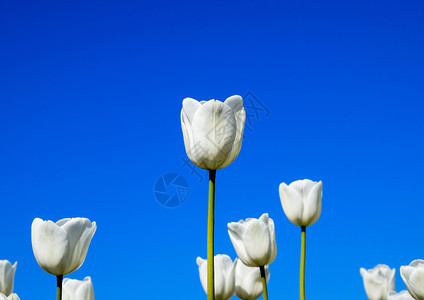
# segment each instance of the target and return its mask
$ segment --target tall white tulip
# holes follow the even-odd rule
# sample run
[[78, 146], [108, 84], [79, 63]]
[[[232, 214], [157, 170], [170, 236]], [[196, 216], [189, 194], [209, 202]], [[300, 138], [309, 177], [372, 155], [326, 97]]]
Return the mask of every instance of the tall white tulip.
[[424, 300], [424, 260], [418, 259], [411, 262], [409, 266], [401, 266], [400, 269], [401, 276], [409, 292], [414, 299], [420, 300]]
[[288, 185], [283, 182], [280, 184], [279, 189], [280, 200], [284, 211], [288, 219], [294, 224], [301, 227], [301, 251], [300, 274], [300, 299], [305, 300], [305, 264], [306, 242], [306, 227], [315, 223], [318, 219], [320, 217], [322, 205], [322, 181], [316, 182], [307, 179], [295, 181]]
[[252, 267], [258, 267], [268, 265], [275, 259], [277, 252], [277, 248], [275, 236], [275, 229], [273, 220], [269, 217], [267, 213], [264, 213], [259, 219], [251, 218], [237, 222], [228, 223], [228, 231], [230, 238], [240, 260], [246, 265]]
[[360, 267], [360, 273], [363, 278], [364, 287], [367, 295], [370, 300], [387, 300], [389, 291], [395, 290], [395, 269], [390, 269], [387, 265], [379, 264], [373, 268], [368, 270]]
[[[237, 258], [233, 262], [228, 255], [223, 255], [219, 254], [214, 257], [215, 275], [215, 300], [225, 300], [229, 299], [234, 295], [235, 287], [235, 267], [237, 263]], [[203, 289], [207, 295], [208, 288], [207, 281], [208, 283], [207, 268], [207, 260], [198, 257], [196, 261], [199, 268], [199, 275]]]
[[[237, 262], [235, 273], [235, 292], [236, 296], [240, 299], [247, 300], [253, 300], [257, 299], [262, 295], [263, 289], [260, 272], [259, 268], [255, 267], [249, 267], [244, 264], [240, 259]], [[268, 265], [265, 268], [266, 280], [268, 283], [270, 275]]]
[[217, 100], [203, 101], [199, 102], [191, 98], [187, 98], [183, 100], [183, 106], [181, 112], [181, 124], [186, 152], [189, 158], [197, 167], [205, 169], [209, 171], [209, 190], [207, 248], [208, 272], [208, 300], [214, 300], [214, 219], [216, 170], [226, 167], [237, 157], [240, 151], [242, 142], [246, 113], [243, 107], [243, 98], [237, 95], [228, 98], [223, 102]]
[[0, 300], [20, 300], [20, 299], [16, 293], [13, 293], [8, 296], [7, 296], [2, 293], [0, 293]]
[[223, 168], [229, 165], [238, 155], [240, 151], [242, 142], [246, 114], [243, 105], [243, 100], [241, 96], [236, 95], [228, 98], [223, 102], [217, 100], [201, 101], [199, 102], [191, 98], [187, 98], [183, 100], [183, 107], [181, 113], [181, 122], [186, 152], [190, 160], [198, 167], [209, 170], [215, 170]]
[[91, 277], [87, 276], [82, 281], [80, 280], [65, 278], [63, 281], [63, 300], [95, 300], [94, 292], [94, 288], [91, 279]]
[[387, 300], [414, 300], [414, 299], [407, 290], [402, 291], [398, 293], [392, 290], [393, 291], [389, 291], [388, 295]]
[[31, 233], [32, 246], [35, 258], [42, 269], [49, 273], [57, 276], [57, 299], [62, 300], [62, 294], [63, 276], [77, 270], [83, 264], [92, 238], [97, 228], [96, 222], [92, 222], [86, 218], [68, 218], [59, 220], [55, 223], [51, 221], [45, 221], [37, 218], [32, 222]]
[[319, 219], [321, 213], [322, 203], [322, 181], [316, 182], [306, 179], [292, 182], [290, 185], [286, 185], [284, 182], [280, 184], [279, 189], [280, 200], [284, 211], [288, 219], [294, 224], [298, 226], [305, 227], [312, 225]]
[[17, 266], [17, 262], [16, 261], [13, 265], [7, 260], [0, 260], [0, 293], [2, 293], [6, 296], [12, 295], [14, 283], [14, 278]]
[[56, 275], [66, 275], [78, 269], [84, 261], [92, 238], [97, 228], [96, 223], [84, 218], [70, 218], [62, 219], [54, 223], [51, 221], [44, 221], [37, 218], [33, 220], [31, 231], [32, 245], [35, 258], [42, 269], [51, 274]]

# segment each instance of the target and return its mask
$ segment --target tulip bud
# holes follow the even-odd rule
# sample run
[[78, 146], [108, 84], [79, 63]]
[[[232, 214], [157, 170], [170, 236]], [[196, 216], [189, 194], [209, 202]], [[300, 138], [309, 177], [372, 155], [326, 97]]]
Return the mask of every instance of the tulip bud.
[[[263, 287], [261, 279], [260, 269], [257, 267], [249, 267], [244, 264], [240, 259], [237, 262], [235, 273], [235, 292], [236, 296], [240, 299], [247, 300], [254, 300], [259, 298], [263, 292]], [[270, 275], [268, 266], [265, 266], [266, 279], [268, 283]]]
[[6, 297], [3, 293], [0, 293], [0, 300], [20, 300], [20, 299], [16, 293], [13, 293]]
[[[237, 258], [233, 263], [229, 256], [219, 254], [214, 256], [214, 267], [215, 289], [214, 287], [215, 295], [215, 300], [225, 300], [230, 299], [234, 295], [235, 287], [235, 267], [237, 263]], [[199, 268], [199, 274], [202, 286], [206, 294], [207, 292], [207, 260], [202, 258], [198, 257], [196, 261]]]
[[87, 276], [82, 281], [80, 280], [65, 278], [63, 281], [63, 300], [94, 300], [95, 298], [94, 293], [94, 289], [92, 284], [91, 277]]
[[363, 278], [364, 287], [369, 300], [387, 300], [388, 292], [395, 289], [395, 269], [391, 269], [386, 265], [380, 264], [371, 269], [367, 270], [363, 268], [360, 268], [360, 273]]
[[411, 262], [409, 266], [401, 266], [400, 269], [401, 276], [409, 292], [414, 299], [420, 300], [424, 300], [424, 260], [418, 259]]
[[252, 267], [258, 267], [268, 265], [275, 259], [277, 252], [274, 223], [272, 219], [268, 217], [268, 213], [264, 213], [259, 219], [251, 218], [237, 222], [228, 223], [228, 230], [231, 240], [239, 258], [245, 265]]
[[414, 299], [407, 290], [405, 290], [398, 293], [397, 293], [394, 291], [389, 291], [387, 300], [414, 300]]
[[9, 296], [13, 291], [14, 281], [14, 277], [17, 266], [17, 262], [15, 262], [13, 266], [8, 260], [0, 260], [0, 293], [4, 294], [5, 296]]
[[316, 182], [306, 179], [292, 182], [288, 187], [284, 182], [280, 184], [279, 189], [280, 200], [284, 211], [288, 219], [295, 225], [303, 227], [309, 226], [313, 224], [319, 219], [322, 206], [322, 181]]
[[209, 170], [216, 170], [228, 166], [239, 154], [241, 147], [245, 121], [246, 114], [243, 105], [243, 100], [241, 96], [236, 95], [228, 98], [223, 102], [217, 100], [201, 101], [199, 102], [191, 98], [187, 98], [183, 100], [183, 107], [181, 113], [181, 122], [186, 152], [190, 160], [198, 167]]
[[56, 275], [66, 275], [78, 269], [84, 261], [92, 238], [96, 230], [96, 223], [84, 218], [61, 219], [55, 223], [51, 221], [46, 221], [36, 218], [32, 224], [31, 233], [32, 245], [35, 258], [42, 269], [51, 274]]

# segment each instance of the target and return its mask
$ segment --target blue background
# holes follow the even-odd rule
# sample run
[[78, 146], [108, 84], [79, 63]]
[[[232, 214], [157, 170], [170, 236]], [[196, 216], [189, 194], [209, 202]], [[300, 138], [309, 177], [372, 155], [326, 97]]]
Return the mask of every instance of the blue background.
[[[370, 268], [382, 262], [396, 269], [397, 291], [405, 289], [398, 268], [424, 256], [423, 221], [423, 155], [424, 5], [422, 1], [183, 1], [2, 1], [0, 8], [0, 200], [2, 211], [0, 222], [0, 258], [18, 262], [14, 289], [22, 299], [55, 299], [55, 278], [38, 267], [32, 252], [30, 230], [34, 217], [56, 220], [66, 217], [84, 216], [96, 221], [98, 226], [83, 266], [68, 277], [82, 279], [89, 274], [92, 278], [97, 299], [206, 299], [197, 274], [196, 256], [206, 257], [207, 199], [207, 176], [199, 177], [181, 160], [186, 158], [180, 124], [182, 98], [225, 100], [230, 95], [254, 93], [253, 102], [267, 108], [249, 119], [252, 130], [246, 130], [240, 155], [231, 165], [217, 172], [216, 209], [216, 252], [236, 256], [227, 232], [226, 223], [268, 212], [275, 222], [278, 253], [270, 268], [269, 299], [298, 299], [300, 229], [288, 221], [282, 210], [278, 193], [279, 184], [305, 178], [323, 181], [323, 209], [319, 221], [307, 230], [307, 299], [366, 299], [359, 267]], [[185, 203], [173, 209], [163, 207], [154, 199], [153, 188], [158, 177], [167, 172], [179, 172], [187, 181], [191, 189]], [[246, 108], [247, 114], [254, 114], [255, 110]]]

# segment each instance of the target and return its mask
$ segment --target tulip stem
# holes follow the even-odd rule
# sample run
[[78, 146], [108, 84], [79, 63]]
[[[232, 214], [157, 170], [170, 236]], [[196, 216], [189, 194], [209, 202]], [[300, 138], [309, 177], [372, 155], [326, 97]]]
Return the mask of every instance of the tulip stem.
[[216, 170], [209, 170], [209, 193], [208, 216], [208, 224], [207, 247], [207, 268], [208, 272], [207, 287], [207, 292], [208, 300], [215, 300], [214, 287], [214, 218], [215, 196], [215, 186]]
[[57, 300], [61, 300], [62, 298], [62, 289], [63, 275], [57, 275]]
[[301, 226], [301, 252], [300, 271], [300, 298], [301, 300], [305, 300], [305, 264], [306, 244], [306, 226]]
[[262, 283], [263, 290], [264, 300], [268, 300], [267, 286], [266, 279], [265, 267], [264, 266], [260, 266], [260, 271]]

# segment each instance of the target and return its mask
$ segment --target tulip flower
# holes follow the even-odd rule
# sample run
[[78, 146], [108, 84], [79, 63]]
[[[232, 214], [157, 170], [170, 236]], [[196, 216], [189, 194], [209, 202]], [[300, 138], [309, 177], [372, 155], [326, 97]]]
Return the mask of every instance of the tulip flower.
[[402, 291], [398, 293], [397, 293], [393, 290], [391, 291], [389, 291], [388, 295], [387, 300], [414, 300], [414, 299], [407, 290]]
[[271, 263], [275, 259], [277, 252], [274, 223], [272, 219], [268, 217], [268, 213], [264, 213], [259, 219], [251, 218], [237, 222], [228, 223], [228, 230], [230, 238], [240, 260], [246, 265], [252, 267], [259, 267], [260, 271], [264, 294], [264, 299], [268, 299], [267, 292], [266, 283], [265, 266]]
[[301, 251], [300, 274], [300, 299], [305, 300], [305, 265], [306, 243], [306, 227], [315, 223], [320, 216], [322, 205], [322, 181], [316, 182], [306, 179], [292, 182], [288, 187], [284, 182], [280, 184], [279, 189], [280, 200], [284, 211], [288, 219], [294, 224], [301, 227]]
[[0, 293], [0, 300], [20, 300], [20, 299], [16, 293], [13, 293], [8, 296], [7, 296], [2, 293]]
[[17, 262], [15, 262], [13, 266], [8, 260], [0, 260], [0, 293], [4, 294], [5, 296], [9, 296], [13, 291], [14, 281], [14, 277], [17, 266]]
[[424, 300], [424, 260], [418, 259], [411, 262], [409, 266], [401, 266], [400, 269], [401, 276], [409, 292], [414, 299], [419, 300]]
[[[263, 292], [263, 288], [261, 278], [260, 270], [256, 267], [249, 267], [244, 264], [240, 259], [237, 262], [235, 273], [235, 293], [238, 298], [245, 300], [254, 300], [259, 298]], [[266, 280], [268, 283], [270, 275], [268, 266], [265, 266]]]
[[80, 280], [65, 278], [63, 281], [63, 300], [94, 300], [95, 298], [94, 293], [94, 289], [92, 284], [91, 277], [87, 276], [82, 281]]
[[[214, 292], [216, 300], [225, 300], [230, 299], [234, 295], [235, 287], [235, 268], [237, 264], [237, 258], [233, 263], [229, 256], [219, 254], [214, 257], [215, 265], [215, 279]], [[196, 261], [199, 268], [199, 274], [202, 286], [206, 294], [208, 294], [208, 287], [207, 264], [207, 260], [198, 257]]]
[[380, 264], [371, 269], [367, 270], [363, 268], [360, 268], [360, 273], [363, 278], [364, 287], [367, 295], [370, 300], [387, 300], [389, 291], [395, 290], [395, 269], [391, 269], [386, 265]]
[[33, 252], [39, 266], [44, 270], [49, 273], [57, 276], [57, 288], [58, 286], [57, 298], [61, 300], [62, 288], [62, 282], [63, 276], [77, 270], [83, 264], [92, 238], [96, 230], [96, 223], [84, 218], [70, 218], [62, 219], [54, 223], [51, 221], [44, 221], [37, 218], [32, 222], [31, 235]]
[[228, 98], [223, 102], [216, 100], [203, 101], [199, 102], [191, 98], [187, 98], [183, 100], [183, 107], [181, 113], [181, 122], [186, 152], [190, 160], [198, 167], [208, 170], [217, 170], [225, 167], [235, 160], [239, 153], [241, 148], [246, 113], [243, 107], [243, 100], [241, 96], [236, 95]]
[[203, 101], [199, 102], [191, 98], [187, 98], [183, 100], [183, 107], [181, 111], [181, 124], [186, 152], [189, 158], [197, 167], [205, 169], [209, 171], [209, 193], [208, 216], [207, 261], [209, 261], [208, 266], [208, 300], [214, 300], [214, 219], [216, 170], [226, 167], [237, 157], [241, 148], [243, 134], [246, 115], [243, 105], [243, 98], [237, 95], [228, 98], [223, 102], [217, 100]]

